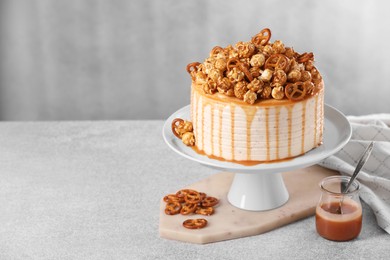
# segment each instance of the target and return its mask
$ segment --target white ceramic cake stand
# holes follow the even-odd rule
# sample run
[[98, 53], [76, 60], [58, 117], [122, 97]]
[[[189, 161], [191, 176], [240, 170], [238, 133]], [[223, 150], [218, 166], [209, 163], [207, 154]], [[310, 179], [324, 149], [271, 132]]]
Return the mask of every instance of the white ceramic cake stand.
[[303, 155], [290, 160], [270, 163], [264, 163], [251, 166], [246, 166], [239, 164], [211, 159], [206, 156], [198, 154], [191, 148], [183, 144], [181, 140], [174, 136], [171, 129], [171, 123], [174, 118], [190, 119], [190, 106], [186, 106], [173, 113], [166, 121], [163, 128], [163, 137], [168, 146], [174, 151], [182, 156], [207, 166], [215, 168], [224, 171], [236, 173], [227, 196], [230, 203], [236, 207], [247, 210], [256, 211], [270, 210], [279, 207], [288, 201], [289, 195], [283, 180], [281, 173], [291, 171], [295, 169], [307, 167], [313, 165], [339, 151], [349, 140], [352, 134], [352, 129], [346, 117], [340, 112], [331, 106], [325, 105], [324, 115], [325, 113], [323, 140], [323, 144], [319, 147], [312, 150]]

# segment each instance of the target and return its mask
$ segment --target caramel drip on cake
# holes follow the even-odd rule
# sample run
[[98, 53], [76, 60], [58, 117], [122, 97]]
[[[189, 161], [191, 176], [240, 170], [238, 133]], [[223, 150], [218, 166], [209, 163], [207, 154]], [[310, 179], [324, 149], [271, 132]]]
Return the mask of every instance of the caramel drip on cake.
[[205, 140], [204, 135], [204, 109], [205, 105], [203, 99], [202, 100], [201, 114], [202, 116], [201, 115], [202, 123], [202, 150], [206, 149], [204, 147], [204, 138]]
[[211, 120], [210, 134], [211, 150], [211, 154], [214, 154], [214, 144], [213, 140], [214, 134], [214, 106], [210, 104]]
[[234, 134], [234, 128], [235, 122], [234, 124], [235, 118], [235, 108], [232, 104], [230, 107], [231, 119], [231, 144], [232, 152], [231, 150], [232, 154], [232, 159], [233, 161], [235, 157], [234, 153], [235, 153]]
[[247, 147], [246, 146], [247, 154], [247, 160], [251, 160], [251, 125], [253, 121], [255, 115], [257, 111], [257, 108], [255, 107], [246, 107], [244, 110], [246, 114], [246, 127], [247, 137], [246, 141]]
[[275, 111], [276, 121], [275, 132], [276, 130], [276, 159], [279, 159], [279, 129], [280, 113], [280, 109], [282, 108], [278, 107], [277, 107]]
[[269, 107], [265, 108], [265, 112], [266, 128], [266, 145], [267, 155], [266, 160], [269, 161], [270, 159], [270, 148], [269, 131], [269, 108], [267, 108]]
[[305, 153], [304, 144], [305, 146], [305, 134], [306, 112], [306, 105], [307, 101], [305, 100], [302, 104], [302, 135], [301, 148], [301, 152], [302, 154]]
[[291, 150], [292, 134], [292, 107], [288, 107], [288, 157], [291, 157]]
[[[317, 112], [318, 98], [318, 94], [315, 98], [315, 105], [314, 118], [314, 122], [316, 126], [317, 123]], [[314, 145], [318, 144], [317, 143], [317, 127], [315, 127], [314, 130]]]
[[222, 156], [222, 116], [223, 108], [221, 105], [218, 110], [219, 110], [219, 138], [218, 136], [219, 154], [221, 158]]
[[324, 101], [324, 97], [322, 94], [321, 98], [321, 102], [322, 104], [321, 109], [321, 113], [320, 128], [321, 126], [320, 130], [321, 128], [320, 133], [320, 140], [324, 139], [323, 138], [323, 132], [324, 116], [324, 104], [323, 106]]

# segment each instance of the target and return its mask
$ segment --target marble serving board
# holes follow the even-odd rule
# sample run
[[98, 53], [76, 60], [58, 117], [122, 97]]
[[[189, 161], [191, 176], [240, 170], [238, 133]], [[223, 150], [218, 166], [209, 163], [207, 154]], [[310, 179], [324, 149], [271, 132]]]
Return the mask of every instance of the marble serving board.
[[[315, 208], [320, 196], [319, 182], [324, 178], [339, 173], [317, 166], [310, 167], [289, 172], [283, 173], [284, 181], [290, 196], [288, 202], [282, 206], [273, 210], [256, 212], [252, 211], [242, 210], [231, 205], [227, 199], [227, 194], [230, 188], [234, 175], [233, 173], [224, 172], [213, 175], [196, 183], [170, 191], [171, 194], [183, 188], [189, 188], [204, 192], [220, 199], [219, 205], [215, 207], [215, 212], [212, 216], [192, 215], [177, 215], [171, 216], [164, 213], [166, 203], [162, 199], [160, 206], [160, 214], [159, 233], [162, 238], [170, 239], [193, 243], [202, 244], [209, 243], [261, 234], [315, 214]], [[207, 218], [208, 224], [205, 228], [195, 230], [187, 229], [182, 226], [182, 222], [190, 218]]]

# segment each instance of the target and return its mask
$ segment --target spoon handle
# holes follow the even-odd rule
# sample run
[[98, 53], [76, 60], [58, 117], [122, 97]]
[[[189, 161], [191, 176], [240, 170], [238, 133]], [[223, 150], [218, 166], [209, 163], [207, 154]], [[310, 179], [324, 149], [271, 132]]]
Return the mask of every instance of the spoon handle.
[[365, 150], [363, 155], [359, 161], [355, 170], [350, 180], [345, 188], [342, 192], [343, 193], [349, 192], [348, 191], [351, 185], [361, 169], [364, 165], [368, 159], [371, 153], [373, 148], [374, 142], [371, 142], [367, 148]]

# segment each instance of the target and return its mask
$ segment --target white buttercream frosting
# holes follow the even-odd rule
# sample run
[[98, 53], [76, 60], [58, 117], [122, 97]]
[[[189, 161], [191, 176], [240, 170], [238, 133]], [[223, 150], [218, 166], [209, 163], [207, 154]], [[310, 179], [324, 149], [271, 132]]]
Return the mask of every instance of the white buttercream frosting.
[[196, 148], [207, 155], [231, 161], [255, 161], [264, 162], [284, 159], [298, 156], [318, 146], [322, 143], [324, 112], [324, 92], [323, 87], [315, 94], [300, 101], [293, 102], [286, 100], [264, 100], [253, 105], [247, 104], [237, 99], [217, 94], [211, 95], [204, 93], [197, 85], [193, 85], [191, 93], [191, 114], [196, 142]]

